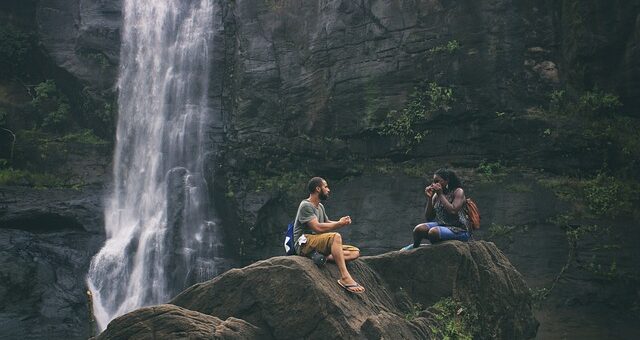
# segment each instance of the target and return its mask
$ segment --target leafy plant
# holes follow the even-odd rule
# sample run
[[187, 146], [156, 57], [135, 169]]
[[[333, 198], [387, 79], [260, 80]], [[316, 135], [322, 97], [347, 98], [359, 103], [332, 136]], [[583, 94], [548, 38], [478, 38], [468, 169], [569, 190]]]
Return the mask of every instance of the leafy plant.
[[533, 302], [534, 306], [539, 306], [548, 296], [550, 292], [548, 288], [544, 287], [540, 287], [542, 288], [529, 288], [529, 293]]
[[0, 185], [8, 185], [29, 186], [38, 188], [51, 187], [62, 187], [66, 184], [60, 177], [44, 173], [34, 173], [22, 170], [15, 170], [11, 168], [0, 169]]
[[590, 180], [586, 181], [584, 189], [586, 202], [591, 212], [598, 216], [610, 216], [614, 217], [624, 212], [630, 212], [632, 208], [631, 201], [632, 199], [629, 187], [615, 177], [609, 176], [600, 171], [596, 177]]
[[479, 318], [477, 311], [469, 306], [466, 306], [460, 302], [450, 298], [446, 298], [437, 302], [430, 310], [435, 316], [436, 326], [429, 327], [437, 339], [461, 339], [470, 340], [480, 333]]
[[436, 112], [440, 110], [449, 111], [454, 100], [453, 91], [451, 88], [440, 86], [436, 82], [428, 83], [425, 89], [417, 89], [410, 96], [406, 107], [399, 111], [393, 110], [388, 113], [387, 117], [380, 130], [381, 135], [393, 136], [398, 137], [401, 143], [408, 147], [407, 152], [422, 141], [429, 132], [423, 126], [432, 116]]
[[405, 314], [405, 320], [410, 321], [414, 319], [419, 316], [422, 311], [424, 310], [423, 306], [419, 303], [411, 303], [409, 312]]
[[456, 40], [452, 40], [445, 43], [447, 44], [437, 46], [430, 49], [429, 52], [433, 54], [440, 53], [446, 53], [451, 54], [455, 52], [460, 49], [460, 45], [458, 41]]
[[482, 182], [494, 182], [497, 178], [502, 176], [505, 172], [505, 168], [500, 161], [493, 162], [483, 161], [476, 167], [476, 171], [480, 176]]
[[278, 192], [287, 194], [293, 196], [299, 195], [303, 191], [304, 185], [308, 180], [309, 175], [303, 172], [292, 171], [279, 173], [275, 175], [269, 175], [261, 174], [253, 170], [250, 170], [248, 175], [249, 185], [252, 189], [258, 192], [264, 191], [271, 192]]
[[489, 226], [488, 231], [488, 233], [487, 238], [491, 239], [499, 237], [503, 237], [508, 236], [517, 229], [517, 226], [502, 225], [500, 224], [493, 223]]
[[32, 39], [31, 35], [18, 29], [6, 24], [2, 24], [0, 27], [0, 75], [7, 76], [15, 76], [27, 70], [28, 60], [27, 56], [31, 53], [33, 47]]
[[59, 132], [65, 130], [69, 127], [70, 119], [70, 106], [67, 97], [59, 91], [54, 80], [49, 79], [40, 83], [34, 87], [35, 95], [31, 102], [32, 106], [40, 112], [42, 116], [40, 127], [46, 130]]
[[577, 112], [586, 115], [594, 115], [598, 114], [603, 115], [613, 115], [622, 105], [617, 95], [611, 93], [607, 93], [602, 91], [595, 90], [593, 91], [588, 91], [581, 95], [578, 101], [578, 105], [576, 107]]
[[68, 134], [62, 137], [60, 141], [67, 143], [75, 143], [93, 145], [102, 145], [107, 144], [107, 142], [95, 135], [93, 131], [88, 129], [86, 129], [79, 132], [75, 133]]

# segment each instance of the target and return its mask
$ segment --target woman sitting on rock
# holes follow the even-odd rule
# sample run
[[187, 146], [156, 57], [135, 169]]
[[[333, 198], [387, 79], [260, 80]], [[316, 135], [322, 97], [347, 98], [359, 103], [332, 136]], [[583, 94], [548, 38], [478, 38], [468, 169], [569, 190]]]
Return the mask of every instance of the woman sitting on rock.
[[427, 199], [427, 203], [425, 209], [425, 218], [428, 222], [417, 225], [414, 229], [413, 234], [414, 242], [401, 250], [407, 250], [419, 247], [422, 239], [426, 238], [432, 243], [448, 240], [453, 240], [468, 241], [471, 235], [471, 225], [466, 212], [466, 200], [462, 184], [460, 180], [453, 170], [445, 169], [441, 169], [436, 171], [433, 177], [433, 183], [425, 188], [425, 194]]

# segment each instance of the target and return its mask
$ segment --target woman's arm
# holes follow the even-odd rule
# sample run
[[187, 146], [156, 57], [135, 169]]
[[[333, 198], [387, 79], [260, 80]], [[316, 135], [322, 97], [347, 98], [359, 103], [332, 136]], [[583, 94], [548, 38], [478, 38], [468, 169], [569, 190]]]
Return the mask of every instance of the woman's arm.
[[427, 203], [425, 207], [424, 214], [425, 221], [429, 221], [433, 219], [435, 217], [435, 213], [433, 205], [434, 201], [433, 196], [434, 192], [432, 186], [429, 186], [425, 188], [425, 193], [427, 201]]
[[459, 211], [463, 206], [465, 201], [465, 197], [464, 192], [462, 188], [459, 188], [454, 191], [454, 197], [453, 202], [449, 202], [446, 198], [446, 196], [442, 194], [437, 195], [437, 199], [439, 199], [445, 210], [451, 214], [455, 214], [459, 212]]

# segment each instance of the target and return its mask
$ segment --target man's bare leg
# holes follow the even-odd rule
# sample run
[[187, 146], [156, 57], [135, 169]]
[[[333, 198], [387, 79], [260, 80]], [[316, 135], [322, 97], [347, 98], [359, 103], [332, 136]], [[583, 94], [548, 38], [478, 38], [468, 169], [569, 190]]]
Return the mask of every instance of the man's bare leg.
[[[359, 251], [349, 250], [343, 250], [344, 260], [347, 262], [354, 260], [358, 258], [359, 258], [360, 253]], [[333, 256], [331, 255], [329, 255], [326, 257], [327, 261], [333, 261]]]
[[[336, 234], [333, 239], [331, 247], [331, 255], [337, 266], [340, 272], [341, 277], [340, 281], [345, 285], [351, 285], [356, 284], [355, 280], [351, 276], [346, 267], [344, 252], [342, 248], [342, 240], [340, 234]], [[365, 290], [364, 287], [358, 286], [359, 287], [348, 288], [354, 292], [362, 292]]]

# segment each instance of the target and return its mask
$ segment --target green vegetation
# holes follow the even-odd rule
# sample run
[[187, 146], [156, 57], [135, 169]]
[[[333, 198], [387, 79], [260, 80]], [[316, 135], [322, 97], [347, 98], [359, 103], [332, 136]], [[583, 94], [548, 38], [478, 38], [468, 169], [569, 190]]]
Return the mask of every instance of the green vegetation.
[[431, 331], [436, 339], [472, 339], [480, 333], [479, 317], [477, 311], [469, 306], [467, 306], [462, 303], [451, 298], [446, 298], [437, 302], [434, 306], [429, 309], [435, 317], [436, 325], [430, 327]]
[[597, 176], [590, 180], [585, 181], [584, 190], [586, 203], [592, 213], [598, 216], [609, 216], [614, 217], [622, 213], [627, 213], [632, 211], [632, 192], [631, 188], [620, 180], [600, 172]]
[[508, 191], [522, 193], [532, 192], [532, 188], [529, 184], [521, 183], [512, 183], [514, 184], [510, 184], [505, 187]]
[[405, 315], [405, 320], [410, 321], [411, 321], [418, 317], [424, 310], [423, 306], [419, 303], [411, 303], [409, 313], [408, 311]]
[[5, 185], [29, 186], [39, 188], [56, 188], [65, 186], [65, 182], [58, 176], [48, 174], [36, 173], [32, 173], [28, 171], [19, 170], [15, 170], [11, 168], [7, 168], [5, 169], [0, 169], [0, 186]]
[[506, 173], [506, 169], [504, 165], [499, 161], [494, 162], [482, 161], [476, 169], [476, 173], [480, 176], [480, 181], [486, 183], [492, 183], [497, 181], [501, 179]]
[[423, 140], [429, 132], [425, 125], [431, 118], [434, 113], [438, 111], [449, 111], [454, 101], [453, 89], [441, 86], [434, 82], [427, 84], [425, 88], [417, 89], [410, 96], [405, 108], [399, 111], [393, 110], [388, 113], [385, 121], [380, 129], [380, 134], [390, 136], [398, 137], [401, 144], [406, 147], [408, 152]]
[[438, 169], [441, 165], [432, 161], [424, 160], [414, 160], [395, 163], [388, 159], [379, 159], [381, 160], [376, 160], [365, 166], [365, 170], [374, 172], [380, 174], [388, 175], [398, 173], [402, 173], [410, 177], [419, 178], [426, 178], [430, 180], [434, 171]]
[[437, 46], [430, 49], [429, 48], [429, 52], [433, 54], [444, 53], [452, 54], [460, 49], [460, 45], [458, 41], [456, 40], [452, 40], [446, 43], [447, 44]]
[[91, 145], [104, 145], [108, 144], [106, 141], [95, 135], [93, 131], [88, 129], [84, 129], [76, 133], [72, 133], [65, 135], [60, 138], [60, 141], [64, 143], [73, 143]]
[[28, 56], [32, 53], [33, 47], [33, 40], [31, 34], [22, 31], [8, 24], [2, 23], [4, 24], [0, 24], [0, 76], [5, 77], [11, 77], [20, 76], [24, 73], [26, 73], [29, 62]]
[[39, 112], [41, 116], [36, 126], [44, 130], [54, 132], [62, 132], [68, 129], [70, 125], [70, 106], [67, 97], [59, 91], [54, 80], [49, 79], [36, 85], [34, 89], [35, 94], [30, 104]]
[[[569, 249], [566, 262], [552, 281], [549, 287], [543, 287], [535, 289], [530, 289], [531, 296], [534, 304], [538, 306], [547, 298], [567, 272], [572, 267], [579, 269], [591, 274], [600, 279], [612, 281], [629, 275], [619, 272], [617, 265], [617, 260], [613, 254], [606, 254], [610, 251], [620, 249], [620, 245], [604, 243], [612, 238], [612, 234], [610, 228], [600, 226], [596, 224], [581, 225], [576, 223], [577, 217], [573, 214], [558, 215], [548, 221], [564, 229]], [[592, 254], [589, 258], [585, 259], [583, 253], [587, 253], [584, 245], [596, 242], [600, 244], [590, 250], [604, 252], [604, 254]]]
[[[617, 94], [594, 88], [593, 90], [575, 93], [564, 90], [553, 91], [549, 96], [549, 108], [535, 113], [547, 120], [552, 127], [547, 128], [541, 136], [554, 138], [558, 144], [564, 144], [580, 151], [575, 155], [591, 163], [599, 163], [602, 168], [607, 168], [614, 175], [626, 178], [633, 178], [640, 170], [640, 136], [637, 132], [640, 127], [640, 119], [624, 114], [622, 104]], [[577, 130], [581, 132], [576, 135]]]
[[514, 226], [502, 225], [494, 223], [492, 223], [487, 230], [488, 230], [487, 238], [491, 239], [499, 237], [504, 237], [511, 234], [518, 227]]
[[101, 70], [106, 70], [110, 65], [110, 63], [107, 57], [102, 53], [90, 53], [83, 55], [87, 58], [91, 60], [100, 66]]
[[260, 174], [252, 169], [248, 175], [249, 187], [258, 192], [276, 192], [286, 194], [294, 197], [298, 197], [304, 194], [304, 188], [310, 177], [310, 175], [304, 172], [291, 171], [270, 175]]
[[549, 293], [550, 293], [548, 288], [544, 287], [540, 288], [529, 288], [529, 293], [534, 306], [539, 307], [542, 302], [548, 297]]
[[632, 214], [634, 207], [634, 203], [638, 200], [637, 193], [640, 192], [640, 182], [631, 179], [625, 180], [609, 175], [604, 171], [600, 171], [592, 178], [584, 179], [567, 177], [547, 178], [540, 179], [539, 183], [553, 191], [556, 197], [567, 202], [572, 203], [576, 212], [580, 213], [584, 217], [615, 217], [626, 214]]

